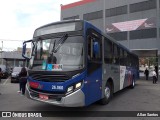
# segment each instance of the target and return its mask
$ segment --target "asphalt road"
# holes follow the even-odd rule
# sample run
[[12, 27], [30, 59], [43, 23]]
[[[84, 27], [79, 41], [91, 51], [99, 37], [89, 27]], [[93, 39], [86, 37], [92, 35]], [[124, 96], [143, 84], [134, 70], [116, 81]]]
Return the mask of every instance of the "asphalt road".
[[[17, 91], [19, 87], [20, 86], [16, 83], [10, 83], [10, 79], [3, 79], [0, 84], [0, 94], [1, 92], [0, 99], [0, 111], [49, 111], [53, 112], [54, 111], [64, 111], [62, 112], [69, 111], [82, 111], [87, 113], [87, 111], [95, 111], [93, 112], [100, 111], [160, 111], [160, 83], [156, 84], [152, 84], [152, 81], [150, 80], [147, 81], [142, 79], [137, 81], [134, 89], [131, 89], [127, 88], [119, 92], [115, 93], [113, 98], [109, 104], [104, 106], [97, 103], [95, 103], [89, 106], [80, 108], [71, 108], [59, 107], [39, 102], [30, 100], [24, 96], [21, 96]], [[155, 118], [140, 117], [132, 118], [128, 118], [124, 117], [124, 118], [119, 117], [113, 118], [109, 117], [109, 118], [106, 119], [118, 120], [131, 120], [135, 119], [144, 120], [149, 120], [151, 119], [156, 120], [160, 119], [160, 118], [155, 117]], [[67, 119], [73, 119], [75, 118], [55, 117], [53, 118], [46, 118], [49, 119], [58, 119], [62, 120]], [[84, 117], [83, 119], [89, 120], [88, 119], [96, 120], [97, 118], [97, 117], [92, 117], [94, 118], [88, 117]], [[105, 119], [107, 118], [101, 117], [97, 119]], [[37, 120], [40, 120], [45, 118], [37, 118]], [[80, 118], [76, 118], [76, 120], [78, 119], [82, 119], [81, 116]], [[24, 118], [22, 119], [26, 119], [28, 118]], [[14, 118], [17, 119], [19, 118]]]

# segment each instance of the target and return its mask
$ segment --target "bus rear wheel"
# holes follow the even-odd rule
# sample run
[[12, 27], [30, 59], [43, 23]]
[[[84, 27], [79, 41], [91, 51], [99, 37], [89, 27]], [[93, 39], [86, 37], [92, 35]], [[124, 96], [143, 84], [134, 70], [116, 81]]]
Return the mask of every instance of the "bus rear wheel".
[[107, 83], [104, 90], [104, 98], [101, 99], [100, 102], [102, 105], [105, 105], [109, 103], [110, 99], [111, 99], [113, 94], [112, 87], [110, 83]]

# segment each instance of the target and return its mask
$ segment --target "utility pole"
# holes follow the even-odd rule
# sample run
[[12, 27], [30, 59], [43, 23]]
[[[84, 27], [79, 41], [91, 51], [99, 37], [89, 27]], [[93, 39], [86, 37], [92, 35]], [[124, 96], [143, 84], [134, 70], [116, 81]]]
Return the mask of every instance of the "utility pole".
[[3, 50], [3, 40], [2, 42], [2, 52]]
[[[160, 45], [159, 47], [160, 39], [160, 33], [159, 35], [160, 31], [159, 27], [160, 19], [160, 1], [158, 0], [157, 1], [157, 47], [158, 49], [156, 55], [156, 59], [158, 70], [159, 72], [160, 68], [159, 65], [160, 67]], [[160, 80], [160, 75], [158, 72], [158, 76], [157, 74], [158, 77], [158, 80]]]
[[2, 40], [2, 44], [1, 53], [1, 63], [3, 66], [3, 60], [2, 56], [3, 48], [3, 42]]
[[105, 10], [105, 6], [106, 0], [104, 0], [103, 3], [103, 32], [106, 33], [106, 16], [105, 15], [106, 11]]

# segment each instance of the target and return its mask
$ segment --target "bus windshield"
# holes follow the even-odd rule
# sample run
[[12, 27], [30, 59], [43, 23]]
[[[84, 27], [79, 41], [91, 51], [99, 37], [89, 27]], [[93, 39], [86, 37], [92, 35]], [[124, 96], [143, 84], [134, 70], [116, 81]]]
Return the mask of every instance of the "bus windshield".
[[35, 48], [33, 51], [33, 55], [31, 60], [30, 61], [30, 69], [37, 71], [71, 71], [78, 70], [84, 68], [84, 41], [82, 36], [71, 36], [65, 35], [60, 38], [55, 38], [47, 39], [37, 40]]

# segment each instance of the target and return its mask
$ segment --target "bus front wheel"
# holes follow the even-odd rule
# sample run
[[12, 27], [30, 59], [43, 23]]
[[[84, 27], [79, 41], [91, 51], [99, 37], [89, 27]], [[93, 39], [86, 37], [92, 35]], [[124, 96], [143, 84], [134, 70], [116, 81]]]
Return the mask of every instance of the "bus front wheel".
[[101, 99], [100, 102], [102, 105], [105, 105], [109, 103], [109, 102], [112, 97], [113, 93], [111, 84], [108, 82], [107, 83], [104, 90], [104, 98]]

